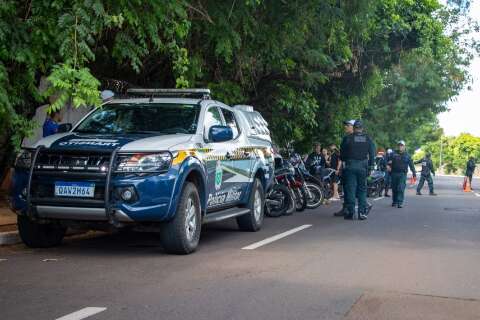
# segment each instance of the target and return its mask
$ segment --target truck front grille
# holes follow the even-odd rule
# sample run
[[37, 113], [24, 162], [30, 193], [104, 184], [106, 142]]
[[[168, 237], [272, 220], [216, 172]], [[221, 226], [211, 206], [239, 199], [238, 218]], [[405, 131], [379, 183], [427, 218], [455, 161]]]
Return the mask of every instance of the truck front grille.
[[110, 154], [65, 154], [53, 152], [42, 152], [38, 155], [35, 167], [36, 170], [51, 170], [55, 171], [59, 170], [64, 171], [79, 171], [102, 172], [107, 172], [110, 159]]

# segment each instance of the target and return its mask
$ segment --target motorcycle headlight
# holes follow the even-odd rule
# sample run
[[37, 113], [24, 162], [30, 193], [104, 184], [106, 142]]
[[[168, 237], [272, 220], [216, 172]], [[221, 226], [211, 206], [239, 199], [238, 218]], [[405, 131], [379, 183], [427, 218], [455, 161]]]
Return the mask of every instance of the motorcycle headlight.
[[25, 149], [21, 151], [21, 152], [17, 157], [14, 165], [16, 169], [17, 168], [26, 169], [30, 169], [31, 163], [32, 165], [33, 152], [29, 150]]
[[172, 154], [169, 152], [161, 152], [163, 153], [145, 154], [119, 155], [118, 158], [116, 170], [117, 172], [134, 173], [147, 173], [167, 171], [170, 167], [172, 160]]

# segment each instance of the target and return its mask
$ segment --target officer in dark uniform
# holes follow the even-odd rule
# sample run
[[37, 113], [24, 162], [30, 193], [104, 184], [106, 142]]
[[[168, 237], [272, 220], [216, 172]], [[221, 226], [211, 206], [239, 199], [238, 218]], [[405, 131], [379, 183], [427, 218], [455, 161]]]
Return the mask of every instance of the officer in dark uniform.
[[392, 206], [393, 207], [403, 208], [404, 194], [406, 186], [406, 183], [408, 168], [412, 171], [413, 177], [417, 178], [416, 177], [416, 173], [414, 165], [411, 157], [406, 151], [405, 141], [398, 141], [398, 150], [391, 157], [389, 161], [389, 166], [391, 173], [392, 201], [393, 199]]
[[[388, 193], [389, 190], [391, 186], [391, 174], [389, 170], [387, 169], [385, 172], [385, 191], [384, 196], [386, 197], [390, 197], [390, 195]], [[391, 159], [391, 157], [393, 154], [393, 150], [389, 148], [388, 148], [386, 153], [385, 156], [385, 162], [388, 164]]]
[[354, 124], [354, 133], [345, 137], [342, 141], [340, 155], [341, 159], [344, 164], [343, 178], [344, 184], [344, 195], [345, 205], [347, 212], [344, 219], [353, 219], [355, 212], [355, 208], [356, 198], [358, 198], [358, 214], [359, 220], [366, 220], [369, 208], [367, 201], [367, 181], [368, 171], [374, 166], [375, 152], [376, 148], [370, 137], [363, 132], [363, 123], [358, 119]]
[[[344, 131], [346, 135], [347, 136], [353, 134], [353, 128], [355, 121], [356, 120], [348, 120], [343, 122], [344, 126]], [[344, 185], [343, 177], [342, 166], [341, 156], [338, 157], [339, 160], [337, 164], [337, 168], [336, 168], [338, 172], [342, 186]], [[345, 216], [347, 211], [345, 205], [345, 201], [343, 201], [341, 210], [337, 212], [334, 213], [334, 216], [338, 217], [342, 217]]]
[[469, 181], [470, 188], [472, 188], [472, 181], [473, 175], [475, 171], [476, 166], [474, 157], [470, 157], [467, 163], [466, 170], [466, 176]]
[[424, 158], [420, 160], [415, 162], [415, 164], [422, 164], [422, 168], [421, 175], [419, 183], [417, 187], [417, 195], [422, 195], [420, 190], [424, 187], [425, 179], [428, 183], [430, 194], [432, 196], [436, 196], [435, 192], [434, 191], [434, 186], [432, 177], [432, 173], [435, 177], [435, 172], [431, 158], [431, 154], [429, 153], [428, 152]]

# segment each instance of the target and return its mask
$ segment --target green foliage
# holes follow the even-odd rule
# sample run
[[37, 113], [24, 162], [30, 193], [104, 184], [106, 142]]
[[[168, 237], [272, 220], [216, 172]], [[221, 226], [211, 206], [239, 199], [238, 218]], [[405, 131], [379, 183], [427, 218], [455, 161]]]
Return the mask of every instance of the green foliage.
[[101, 100], [99, 96], [98, 89], [100, 82], [94, 77], [93, 77], [88, 68], [76, 69], [69, 65], [65, 64], [55, 65], [51, 74], [48, 78], [51, 85], [44, 93], [45, 97], [56, 96], [55, 100], [49, 107], [49, 111], [55, 111], [59, 110], [64, 106], [71, 101], [74, 107], [89, 106], [97, 106], [101, 104]]
[[480, 137], [476, 137], [469, 134], [462, 134], [457, 137], [442, 137], [439, 139], [428, 143], [422, 146], [422, 152], [430, 152], [432, 155], [432, 159], [436, 166], [440, 166], [440, 157], [442, 157], [442, 163], [447, 173], [458, 173], [462, 174], [465, 170], [467, 161], [471, 156], [477, 159], [480, 159]]
[[[208, 86], [216, 99], [232, 104], [253, 104], [269, 121], [275, 141], [282, 146], [294, 140], [298, 151], [306, 153], [314, 140], [326, 143], [338, 143], [343, 134], [342, 123], [345, 119], [362, 118], [379, 146], [392, 145], [397, 139], [406, 139], [410, 147], [415, 148], [442, 135], [435, 117], [469, 80], [466, 70], [470, 60], [472, 43], [466, 40], [475, 25], [470, 22], [458, 28], [457, 23], [468, 6], [464, 1], [459, 2], [462, 10], [445, 8], [436, 0], [357, 0], [349, 1], [327, 0], [286, 1], [270, 0], [197, 1], [181, 0], [147, 1], [139, 0], [35, 0], [22, 2], [5, 0], [0, 7], [0, 128], [12, 138], [15, 145], [32, 128], [28, 120], [49, 95], [57, 97], [49, 108], [57, 110], [69, 102], [75, 106], [99, 104], [99, 91], [109, 79], [123, 80], [135, 86], [166, 87]], [[43, 95], [37, 89], [41, 77], [48, 77], [50, 86]]]

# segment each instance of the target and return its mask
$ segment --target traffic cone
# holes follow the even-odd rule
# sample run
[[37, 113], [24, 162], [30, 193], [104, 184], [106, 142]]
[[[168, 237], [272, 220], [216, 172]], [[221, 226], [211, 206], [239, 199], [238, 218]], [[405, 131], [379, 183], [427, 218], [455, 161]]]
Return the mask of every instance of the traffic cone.
[[416, 184], [416, 178], [412, 176], [410, 180], [410, 185], [412, 185], [412, 186]]
[[466, 177], [464, 184], [464, 192], [470, 192], [472, 191], [471, 188], [469, 181], [468, 177], [467, 179]]

